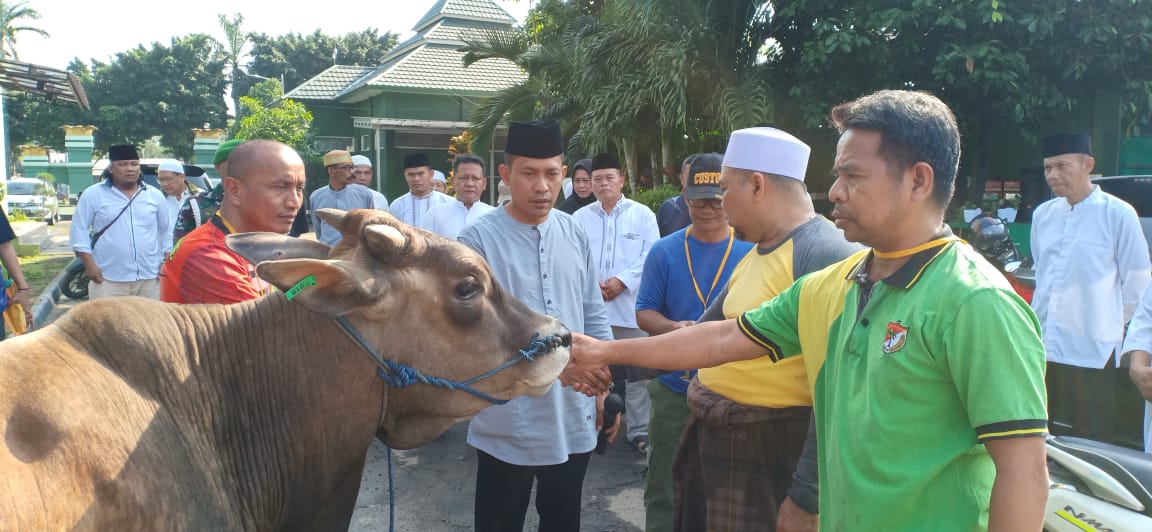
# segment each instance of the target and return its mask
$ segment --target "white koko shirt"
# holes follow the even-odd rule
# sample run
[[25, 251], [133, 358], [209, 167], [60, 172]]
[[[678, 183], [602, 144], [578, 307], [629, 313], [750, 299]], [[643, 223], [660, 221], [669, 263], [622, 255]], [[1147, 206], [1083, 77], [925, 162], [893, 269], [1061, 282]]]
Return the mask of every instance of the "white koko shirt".
[[597, 267], [597, 278], [601, 282], [613, 277], [620, 279], [626, 287], [625, 291], [611, 301], [605, 301], [610, 324], [618, 327], [637, 328], [636, 308], [644, 262], [651, 247], [660, 237], [656, 217], [647, 206], [626, 198], [621, 198], [610, 213], [606, 213], [599, 201], [581, 208], [572, 215], [587, 234], [590, 248]]
[[423, 219], [420, 227], [424, 229], [450, 239], [455, 240], [465, 226], [494, 210], [494, 207], [482, 202], [478, 201], [469, 208], [457, 199], [451, 203], [438, 205], [431, 208]]
[[1063, 198], [1055, 198], [1042, 204], [1035, 210], [1032, 221], [1031, 244], [1035, 265], [1036, 287], [1032, 303], [1042, 328], [1043, 339], [1049, 361], [1087, 368], [1102, 368], [1114, 351], [1120, 350], [1125, 325], [1132, 316], [1152, 273], [1148, 247], [1137, 214], [1131, 205], [1097, 188], [1081, 202], [1072, 206]]

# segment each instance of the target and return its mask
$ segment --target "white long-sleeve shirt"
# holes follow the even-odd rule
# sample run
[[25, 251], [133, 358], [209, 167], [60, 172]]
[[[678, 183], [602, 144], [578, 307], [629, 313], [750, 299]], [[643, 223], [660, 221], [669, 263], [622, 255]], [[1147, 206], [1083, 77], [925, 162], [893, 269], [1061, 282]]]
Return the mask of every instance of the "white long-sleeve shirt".
[[[122, 215], [116, 218], [131, 198], [106, 180], [84, 190], [75, 210], [70, 230], [70, 240], [73, 251], [92, 254], [105, 279], [116, 282], [128, 282], [157, 279], [165, 253], [172, 249], [173, 223], [164, 194], [159, 189], [141, 184], [136, 197]], [[91, 234], [108, 227], [96, 243], [95, 250], [91, 245]]]
[[457, 201], [452, 197], [437, 191], [433, 191], [424, 197], [415, 197], [409, 192], [395, 199], [390, 206], [391, 214], [401, 221], [415, 227], [421, 227], [430, 209], [437, 206], [451, 203]]
[[421, 228], [453, 240], [457, 238], [463, 228], [481, 217], [494, 210], [494, 207], [482, 202], [476, 202], [469, 208], [462, 202], [457, 200], [450, 203], [434, 206], [428, 211], [421, 224]]
[[605, 302], [610, 324], [617, 327], [638, 328], [635, 308], [640, 286], [644, 263], [650, 248], [660, 237], [655, 215], [644, 205], [626, 198], [621, 198], [610, 213], [605, 212], [601, 202], [597, 201], [576, 211], [574, 215], [578, 224], [586, 231], [593, 257], [596, 261], [598, 281], [603, 282], [613, 277], [620, 279], [626, 287], [625, 291], [611, 301]]
[[1089, 368], [1103, 368], [1113, 351], [1120, 349], [1125, 324], [1132, 316], [1152, 273], [1148, 246], [1133, 206], [1097, 188], [1077, 205], [1070, 205], [1064, 197], [1050, 200], [1037, 207], [1032, 219], [1031, 244], [1035, 264], [1036, 288], [1032, 303], [1042, 328], [1043, 338], [1049, 361]]
[[[1127, 330], [1121, 353], [1126, 353], [1137, 350], [1152, 353], [1152, 283], [1144, 291], [1142, 298]], [[1144, 434], [1145, 452], [1152, 453], [1152, 402], [1145, 401]]]

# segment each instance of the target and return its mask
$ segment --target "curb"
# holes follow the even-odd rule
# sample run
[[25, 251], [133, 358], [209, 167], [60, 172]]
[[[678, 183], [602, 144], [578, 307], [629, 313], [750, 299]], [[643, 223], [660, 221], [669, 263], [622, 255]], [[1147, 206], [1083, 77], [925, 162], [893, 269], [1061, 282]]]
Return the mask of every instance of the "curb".
[[37, 299], [31, 306], [31, 312], [37, 329], [43, 326], [45, 321], [55, 308], [61, 296], [60, 285], [67, 271], [67, 267], [55, 276]]

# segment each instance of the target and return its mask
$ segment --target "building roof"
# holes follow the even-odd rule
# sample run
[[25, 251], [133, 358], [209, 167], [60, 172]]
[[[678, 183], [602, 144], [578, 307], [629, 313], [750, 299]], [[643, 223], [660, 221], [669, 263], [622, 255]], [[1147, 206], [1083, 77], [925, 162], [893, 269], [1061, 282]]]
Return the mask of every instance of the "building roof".
[[500, 25], [510, 25], [515, 24], [516, 20], [502, 8], [498, 5], [488, 0], [439, 0], [432, 7], [414, 26], [413, 30], [419, 32], [426, 26], [443, 17], [450, 17], [462, 20], [472, 20], [492, 23]]
[[300, 100], [331, 100], [351, 84], [377, 69], [376, 67], [362, 66], [334, 65], [289, 91], [282, 97]]
[[[481, 95], [490, 94], [524, 81], [527, 75], [516, 65], [503, 59], [485, 59], [465, 68], [463, 63], [464, 53], [459, 51], [467, 39], [483, 40], [489, 33], [512, 31], [516, 20], [491, 0], [438, 0], [414, 28], [415, 35], [392, 49], [382, 59], [381, 65], [359, 76], [321, 80], [331, 69], [308, 81], [285, 96], [304, 99], [302, 88], [324, 80], [323, 90], [308, 89], [309, 99], [332, 100], [347, 103], [362, 101], [384, 92]], [[332, 90], [342, 79], [344, 83], [339, 90]]]

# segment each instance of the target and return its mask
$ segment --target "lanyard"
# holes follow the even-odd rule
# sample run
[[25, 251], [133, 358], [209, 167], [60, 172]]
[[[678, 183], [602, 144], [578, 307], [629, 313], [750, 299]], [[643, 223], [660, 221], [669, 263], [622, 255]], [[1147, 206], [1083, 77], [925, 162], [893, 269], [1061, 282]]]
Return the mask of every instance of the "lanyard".
[[730, 228], [730, 234], [724, 255], [712, 281], [707, 297], [704, 296], [698, 284], [695, 276], [688, 242], [691, 226], [685, 231], [684, 246], [685, 252], [687, 259], [690, 276], [697, 296], [704, 307], [707, 307], [724, 269], [734, 242], [734, 230]]

